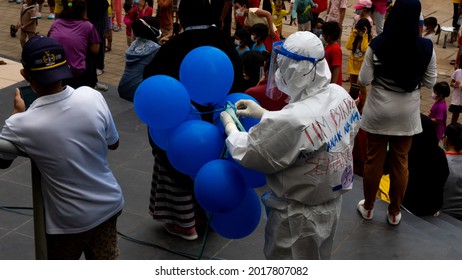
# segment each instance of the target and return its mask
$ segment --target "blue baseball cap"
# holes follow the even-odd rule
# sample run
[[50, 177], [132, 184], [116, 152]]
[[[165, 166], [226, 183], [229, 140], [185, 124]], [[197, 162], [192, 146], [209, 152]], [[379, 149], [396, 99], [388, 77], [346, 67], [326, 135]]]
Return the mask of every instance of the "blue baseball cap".
[[35, 36], [26, 42], [23, 48], [21, 56], [21, 61], [24, 67], [32, 78], [38, 83], [42, 85], [48, 85], [60, 80], [71, 78], [74, 77], [67, 63], [64, 49], [59, 42], [49, 37], [39, 36]]

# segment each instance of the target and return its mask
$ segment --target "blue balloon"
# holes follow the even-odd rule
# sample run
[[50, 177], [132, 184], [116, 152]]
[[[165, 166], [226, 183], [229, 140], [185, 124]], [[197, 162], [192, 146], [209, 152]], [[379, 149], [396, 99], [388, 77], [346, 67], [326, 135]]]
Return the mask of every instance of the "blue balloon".
[[151, 138], [158, 147], [164, 150], [166, 150], [168, 146], [168, 138], [175, 128], [165, 129], [156, 129], [152, 127], [149, 127], [149, 134]]
[[[167, 150], [168, 144], [168, 139], [170, 135], [175, 129], [177, 127], [166, 129], [157, 129], [153, 127], [149, 127], [149, 133], [151, 138], [158, 147], [164, 150]], [[187, 120], [201, 120], [201, 116], [200, 116], [199, 112], [195, 106], [191, 104], [191, 106], [189, 114], [186, 119]]]
[[261, 218], [261, 207], [259, 198], [254, 190], [247, 188], [245, 195], [238, 207], [231, 211], [223, 214], [213, 214], [211, 222], [211, 227], [220, 235], [229, 239], [238, 239], [243, 238], [249, 235], [257, 228]]
[[180, 172], [190, 175], [195, 175], [203, 165], [212, 160], [219, 159], [224, 147], [224, 138], [213, 124], [199, 120], [188, 120], [177, 127], [170, 135], [168, 141], [167, 157], [174, 168]]
[[212, 105], [216, 104], [225, 97], [228, 93], [232, 85], [234, 77], [234, 73], [233, 66], [228, 56], [222, 51], [217, 48], [209, 46], [202, 46], [190, 51], [183, 60], [180, 67], [180, 81], [185, 86], [189, 93], [192, 100], [201, 105]]
[[257, 188], [266, 185], [266, 178], [265, 174], [258, 172], [245, 167], [236, 162], [230, 155], [227, 159], [229, 161], [236, 165], [243, 177], [247, 187], [252, 188]]
[[[222, 100], [219, 103], [216, 107], [223, 108], [225, 107], [227, 102], [229, 101], [234, 104], [238, 101], [243, 99], [246, 100], [252, 100], [259, 104], [258, 101], [251, 96], [247, 94], [243, 93], [233, 93], [228, 95]], [[245, 118], [240, 117], [239, 119], [246, 131], [249, 131], [251, 127], [259, 123], [260, 120], [249, 117], [245, 117]], [[220, 112], [216, 112], [213, 117], [217, 126], [217, 127], [221, 133], [224, 133], [224, 128], [220, 120]]]
[[248, 100], [252, 100], [258, 104], [259, 104], [257, 100], [248, 94], [242, 93], [236, 92], [238, 93], [234, 93], [227, 95], [221, 102], [220, 100], [220, 104], [226, 104], [227, 101], [229, 101], [233, 103], [233, 104], [242, 99]]
[[195, 185], [194, 189], [196, 198], [200, 206], [209, 213], [225, 213], [233, 210], [239, 205], [244, 197], [246, 190], [245, 182], [236, 166], [226, 160], [218, 159], [209, 162], [202, 167], [197, 174], [195, 180]]
[[134, 106], [136, 114], [143, 122], [156, 129], [166, 129], [175, 127], [185, 120], [190, 110], [190, 100], [189, 95], [185, 87], [177, 80], [171, 77], [163, 75], [156, 75], [144, 80], [138, 87], [135, 93], [134, 100]]

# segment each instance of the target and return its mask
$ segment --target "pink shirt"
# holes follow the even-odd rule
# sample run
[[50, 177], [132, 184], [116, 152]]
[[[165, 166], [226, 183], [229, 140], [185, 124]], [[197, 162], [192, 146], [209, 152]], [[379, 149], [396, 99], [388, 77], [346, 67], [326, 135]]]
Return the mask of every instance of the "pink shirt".
[[387, 0], [372, 0], [372, 2], [374, 6], [374, 12], [377, 12], [381, 14], [385, 14], [386, 12]]
[[80, 76], [86, 70], [86, 65], [85, 60], [87, 56], [87, 51], [90, 44], [100, 43], [101, 40], [93, 24], [85, 20], [72, 20], [56, 19], [49, 31], [48, 36], [58, 41], [64, 48], [68, 63], [75, 77], [76, 76]]
[[329, 12], [327, 16], [327, 20], [325, 21], [334, 21], [340, 23], [340, 9], [342, 8], [346, 9], [347, 7], [347, 0], [331, 0], [330, 3], [330, 8]]
[[443, 98], [443, 100], [435, 102], [431, 107], [429, 117], [433, 119], [439, 120], [440, 122], [436, 124], [435, 125], [438, 141], [439, 141], [443, 138], [446, 125], [447, 115], [447, 109], [446, 102]]

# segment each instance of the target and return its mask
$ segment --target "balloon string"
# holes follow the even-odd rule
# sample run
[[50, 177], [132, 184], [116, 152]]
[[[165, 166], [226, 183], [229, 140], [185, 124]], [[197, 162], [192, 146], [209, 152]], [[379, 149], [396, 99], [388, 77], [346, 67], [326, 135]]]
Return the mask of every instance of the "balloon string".
[[225, 110], [226, 110], [226, 106], [225, 106], [209, 111], [202, 111], [204, 112], [196, 111], [190, 111], [191, 114], [197, 114], [201, 115], [204, 114], [208, 114], [217, 112], [221, 112]]
[[[226, 109], [225, 110], [232, 118], [236, 124], [236, 125], [240, 131], [246, 131], [245, 129], [239, 120], [235, 112], [237, 110], [234, 104], [229, 101], [228, 101], [226, 105]], [[224, 159], [229, 157], [229, 152], [227, 148], [226, 143], [223, 148], [222, 153], [220, 158]]]
[[236, 114], [236, 110], [237, 110], [235, 106], [229, 100], [226, 105], [226, 109], [225, 110], [232, 118], [236, 124], [237, 128], [241, 131], [245, 132], [246, 131], [242, 124], [239, 120]]

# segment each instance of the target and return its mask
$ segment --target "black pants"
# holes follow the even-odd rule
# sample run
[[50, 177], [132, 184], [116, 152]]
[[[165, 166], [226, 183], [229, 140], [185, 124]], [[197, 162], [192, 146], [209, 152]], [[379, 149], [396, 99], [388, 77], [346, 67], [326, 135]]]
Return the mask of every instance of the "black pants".
[[75, 89], [81, 86], [88, 86], [92, 88], [94, 88], [95, 87], [97, 82], [96, 67], [95, 61], [96, 55], [88, 54], [86, 60], [86, 67], [85, 71], [82, 75], [61, 81], [63, 85], [68, 85], [74, 88]]
[[459, 3], [453, 3], [453, 14], [452, 25], [454, 28], [454, 30], [458, 30], [460, 26], [457, 22], [458, 22], [459, 14], [458, 12], [459, 8]]

